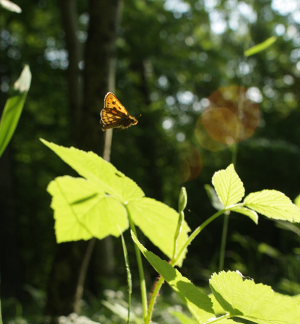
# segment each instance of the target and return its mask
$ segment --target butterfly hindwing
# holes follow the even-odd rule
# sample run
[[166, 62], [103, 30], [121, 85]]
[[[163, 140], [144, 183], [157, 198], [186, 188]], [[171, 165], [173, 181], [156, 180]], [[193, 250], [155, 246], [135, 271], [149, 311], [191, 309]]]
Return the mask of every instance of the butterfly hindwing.
[[130, 115], [126, 109], [112, 92], [108, 92], [105, 97], [104, 102], [104, 107], [100, 113], [101, 120], [100, 121], [103, 130], [111, 128], [126, 128], [137, 124], [138, 122], [135, 117]]

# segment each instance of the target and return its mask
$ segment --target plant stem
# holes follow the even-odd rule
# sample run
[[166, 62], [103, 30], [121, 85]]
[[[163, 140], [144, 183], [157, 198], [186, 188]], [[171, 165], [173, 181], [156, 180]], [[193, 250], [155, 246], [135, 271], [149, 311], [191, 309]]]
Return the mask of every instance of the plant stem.
[[160, 274], [154, 286], [154, 287], [149, 303], [149, 307], [147, 316], [145, 322], [145, 324], [150, 324], [153, 312], [154, 306], [160, 290], [165, 280], [164, 279]]
[[[143, 315], [145, 323], [146, 323], [146, 319], [148, 314], [147, 295], [146, 283], [142, 261], [141, 253], [139, 249], [136, 244], [134, 244], [136, 256], [138, 267], [140, 282], [140, 286], [142, 301], [143, 311]], [[135, 226], [133, 222], [132, 221], [129, 209], [128, 210], [127, 205], [124, 205], [126, 209], [131, 229], [137, 238], [138, 238]]]
[[[176, 266], [181, 255], [185, 250], [203, 229], [215, 219], [219, 216], [223, 214], [225, 210], [224, 209], [219, 211], [214, 214], [200, 225], [200, 226], [196, 228], [192, 234], [190, 235], [188, 239], [184, 245], [181, 249], [176, 258], [172, 259], [170, 263], [172, 266]], [[148, 313], [145, 322], [145, 324], [150, 324], [152, 316], [155, 303], [160, 290], [165, 280], [162, 276], [159, 276], [159, 278], [155, 285], [150, 299]]]
[[215, 219], [219, 216], [223, 214], [225, 210], [223, 209], [214, 214], [200, 225], [200, 226], [195, 229], [183, 246], [177, 256], [173, 261], [172, 259], [171, 265], [175, 266], [178, 262], [181, 255], [185, 250], [205, 227], [209, 224]]
[[220, 252], [219, 265], [219, 271], [223, 270], [224, 266], [225, 253], [226, 247], [227, 237], [229, 218], [229, 214], [225, 214], [223, 225], [222, 235], [221, 242]]
[[125, 241], [123, 235], [124, 234], [121, 234], [121, 238], [123, 250], [123, 252], [125, 264], [127, 274], [128, 292], [128, 309], [127, 324], [131, 323], [130, 322], [131, 307], [132, 293], [132, 279], [129, 262], [128, 253]]

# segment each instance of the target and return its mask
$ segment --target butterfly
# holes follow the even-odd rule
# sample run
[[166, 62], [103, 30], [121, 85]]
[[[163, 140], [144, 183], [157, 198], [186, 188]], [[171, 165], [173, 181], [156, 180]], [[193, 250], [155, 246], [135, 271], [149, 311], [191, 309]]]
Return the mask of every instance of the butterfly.
[[130, 115], [126, 109], [119, 100], [112, 92], [108, 92], [104, 99], [104, 107], [100, 113], [100, 123], [102, 127], [102, 130], [113, 128], [119, 128], [124, 129], [137, 124], [138, 120], [134, 116]]

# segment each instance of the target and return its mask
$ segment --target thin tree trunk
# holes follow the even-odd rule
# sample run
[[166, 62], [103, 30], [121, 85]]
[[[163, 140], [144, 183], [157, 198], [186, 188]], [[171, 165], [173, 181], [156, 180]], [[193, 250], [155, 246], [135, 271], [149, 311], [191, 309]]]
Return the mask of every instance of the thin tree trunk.
[[81, 116], [80, 110], [82, 101], [82, 83], [80, 70], [79, 65], [82, 58], [82, 52], [81, 45], [78, 39], [78, 23], [77, 4], [77, 0], [60, 0], [60, 7], [63, 27], [64, 29], [66, 46], [68, 54], [68, 68], [67, 73], [68, 93], [69, 105], [71, 120], [71, 125], [72, 137], [77, 143], [78, 139], [78, 127], [80, 126]]
[[[83, 109], [90, 118], [86, 122], [85, 127], [92, 127], [95, 131], [94, 136], [87, 138], [84, 126], [81, 135], [83, 145], [93, 150], [99, 151], [99, 113], [103, 106], [103, 98], [106, 92], [115, 90], [116, 58], [116, 51], [115, 44], [117, 36], [117, 32], [120, 21], [122, 4], [121, 0], [105, 1], [90, 0], [90, 18], [88, 32], [88, 37], [85, 50], [84, 96]], [[105, 276], [113, 274], [115, 270], [114, 243], [112, 238], [108, 237], [100, 242], [96, 245], [96, 251], [97, 259], [95, 263], [97, 266], [97, 274]], [[109, 161], [112, 141], [112, 130], [104, 132], [104, 139], [103, 158]], [[82, 281], [78, 284], [79, 289], [84, 283], [86, 274], [82, 273]], [[75, 304], [78, 311], [80, 308], [79, 294]], [[93, 249], [95, 241], [91, 241], [88, 246], [88, 250]], [[96, 123], [93, 117], [96, 108], [98, 121]], [[87, 258], [84, 263], [90, 263]], [[95, 46], [95, 44], [100, 44], [103, 46]], [[87, 266], [84, 270], [87, 271]]]
[[[81, 88], [81, 79], [79, 65], [81, 55], [80, 46], [77, 37], [77, 17], [76, 0], [61, 0], [60, 5], [69, 59], [68, 74], [69, 103], [73, 128], [73, 137], [75, 145], [93, 151], [100, 152], [101, 133], [99, 122], [99, 114], [105, 93], [115, 87], [115, 43], [119, 21], [121, 5], [121, 0], [89, 0], [89, 18], [88, 35], [84, 53], [83, 94]], [[75, 311], [79, 312], [88, 268], [95, 241], [91, 240], [88, 244], [86, 242], [68, 243], [58, 245], [49, 284], [47, 305], [46, 310], [51, 317], [61, 315], [65, 315]], [[113, 243], [111, 239], [100, 241], [102, 274], [112, 274], [114, 269]], [[105, 156], [108, 161], [110, 157], [111, 136], [106, 137]]]

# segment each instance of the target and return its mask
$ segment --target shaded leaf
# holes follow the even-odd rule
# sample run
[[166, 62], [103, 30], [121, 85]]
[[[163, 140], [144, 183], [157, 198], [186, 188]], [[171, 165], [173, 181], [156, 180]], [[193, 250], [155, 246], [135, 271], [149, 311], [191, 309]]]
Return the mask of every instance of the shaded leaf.
[[300, 206], [300, 195], [298, 195], [295, 199], [295, 203], [299, 208]]
[[208, 184], [207, 183], [204, 187], [206, 191], [211, 203], [214, 208], [218, 210], [222, 210], [224, 207], [219, 198], [216, 192], [212, 186]]
[[235, 212], [243, 214], [247, 216], [253, 221], [257, 224], [258, 222], [258, 216], [256, 212], [252, 210], [245, 207], [239, 206], [235, 206], [237, 207], [230, 208], [230, 210]]
[[147, 250], [137, 239], [132, 231], [132, 237], [134, 241], [137, 245], [145, 257], [160, 275], [161, 274], [171, 287], [178, 293], [197, 320], [201, 324], [208, 322], [208, 320], [215, 317], [213, 313], [211, 300], [200, 288], [194, 285], [176, 269], [153, 253]]

